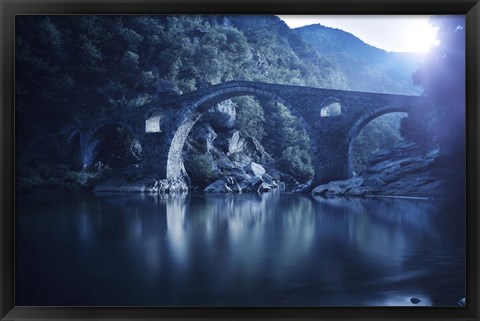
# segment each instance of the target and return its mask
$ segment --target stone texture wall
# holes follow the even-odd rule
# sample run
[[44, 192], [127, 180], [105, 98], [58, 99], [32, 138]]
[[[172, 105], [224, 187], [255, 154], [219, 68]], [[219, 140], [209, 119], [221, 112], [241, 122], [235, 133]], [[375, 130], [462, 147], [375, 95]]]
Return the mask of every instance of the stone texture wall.
[[[273, 84], [239, 81], [234, 81], [203, 89], [196, 92], [178, 97], [176, 101], [189, 101], [188, 106], [183, 108], [179, 113], [186, 119], [191, 119], [194, 114], [202, 113], [215, 104], [235, 96], [250, 95], [275, 99], [288, 107], [292, 113], [298, 117], [309, 135], [311, 140], [316, 172], [315, 177], [316, 183], [324, 183], [329, 181], [350, 178], [352, 175], [350, 151], [350, 145], [361, 130], [368, 122], [385, 113], [402, 111], [407, 112], [413, 108], [421, 108], [425, 101], [421, 97], [387, 94], [370, 93]], [[175, 168], [179, 159], [178, 152], [183, 146], [186, 136], [194, 123], [189, 122], [189, 124], [179, 126], [178, 135], [172, 142], [172, 162], [168, 163]], [[334, 101], [341, 105], [341, 112], [338, 116], [328, 117], [322, 117], [321, 109]], [[168, 172], [179, 173], [176, 169]]]
[[[201, 115], [211, 107], [227, 99], [239, 96], [248, 95], [277, 100], [289, 108], [292, 113], [298, 117], [310, 137], [316, 170], [315, 183], [323, 183], [333, 180], [345, 179], [351, 177], [350, 158], [350, 144], [363, 127], [371, 120], [385, 113], [398, 111], [407, 112], [412, 109], [424, 107], [425, 101], [422, 97], [348, 91], [242, 81], [233, 81], [202, 89], [157, 103], [135, 108], [116, 116], [123, 123], [129, 123], [139, 137], [144, 153], [145, 170], [154, 171], [158, 177], [172, 179], [182, 177], [184, 169], [181, 157], [183, 146], [190, 131]], [[162, 131], [158, 133], [145, 133], [145, 121], [152, 115], [152, 110], [162, 110]], [[334, 101], [341, 105], [340, 115], [322, 118], [321, 109]]]

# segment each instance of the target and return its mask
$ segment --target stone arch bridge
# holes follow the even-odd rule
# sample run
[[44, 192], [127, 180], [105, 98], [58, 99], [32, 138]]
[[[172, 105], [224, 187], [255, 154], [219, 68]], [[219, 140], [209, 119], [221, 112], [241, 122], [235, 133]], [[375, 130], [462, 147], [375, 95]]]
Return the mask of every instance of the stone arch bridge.
[[173, 179], [181, 177], [185, 174], [182, 158], [182, 150], [187, 137], [193, 126], [208, 109], [222, 101], [239, 96], [251, 95], [260, 98], [273, 99], [285, 105], [293, 114], [297, 116], [309, 135], [314, 158], [315, 174], [314, 183], [323, 183], [334, 180], [346, 179], [352, 177], [352, 142], [364, 126], [375, 118], [387, 113], [398, 112], [409, 112], [427, 105], [424, 97], [327, 89], [245, 81], [232, 81], [205, 88], [169, 99], [157, 104], [150, 104], [140, 107], [132, 108], [97, 124], [90, 124], [80, 131], [81, 157], [84, 167], [89, 166], [88, 155], [92, 148], [91, 138], [97, 129], [108, 124], [119, 124], [128, 128], [141, 144], [145, 170], [160, 178]]

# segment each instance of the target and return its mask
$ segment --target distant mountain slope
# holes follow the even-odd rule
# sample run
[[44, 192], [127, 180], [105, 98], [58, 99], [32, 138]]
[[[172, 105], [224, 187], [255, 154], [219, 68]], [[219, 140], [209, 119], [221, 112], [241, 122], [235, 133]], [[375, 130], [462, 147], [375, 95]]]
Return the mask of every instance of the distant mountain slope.
[[348, 89], [353, 90], [379, 92], [405, 94], [419, 94], [421, 89], [413, 85], [412, 78], [412, 74], [417, 68], [420, 59], [419, 55], [408, 53], [400, 53], [388, 52], [365, 43], [361, 40], [348, 32], [323, 26], [319, 24], [315, 24], [295, 29], [303, 38], [307, 42], [317, 51], [322, 58], [334, 62], [346, 81]]

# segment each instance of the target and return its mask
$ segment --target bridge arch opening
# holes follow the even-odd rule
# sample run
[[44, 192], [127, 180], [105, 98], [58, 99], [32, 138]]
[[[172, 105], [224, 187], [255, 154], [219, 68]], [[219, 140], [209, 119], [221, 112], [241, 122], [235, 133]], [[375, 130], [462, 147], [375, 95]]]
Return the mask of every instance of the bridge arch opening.
[[334, 98], [329, 98], [322, 102], [320, 112], [320, 116], [323, 117], [333, 117], [340, 116], [342, 112], [342, 105], [340, 101], [338, 99]]
[[162, 132], [163, 126], [162, 127], [163, 116], [162, 112], [158, 110], [153, 110], [148, 113], [145, 122], [145, 133], [158, 133]]
[[82, 148], [82, 154], [83, 168], [87, 168], [100, 171], [111, 169], [119, 169], [137, 163], [141, 157], [142, 147], [140, 141], [129, 127], [122, 124], [110, 123], [101, 126], [97, 128], [84, 140]]
[[392, 147], [395, 143], [399, 142], [403, 139], [400, 133], [400, 121], [408, 115], [408, 110], [405, 108], [382, 108], [373, 111], [358, 120], [350, 131], [348, 138], [349, 142], [348, 159], [348, 171], [349, 177], [355, 174], [360, 174], [368, 168], [369, 164], [369, 159], [372, 154], [380, 150], [387, 150]]
[[[220, 103], [224, 104], [225, 101], [232, 101], [245, 99], [259, 101], [262, 106], [262, 110], [266, 108], [265, 104], [278, 104], [283, 112], [287, 111], [298, 122], [299, 126], [310, 139], [304, 151], [312, 150], [312, 156], [314, 151], [314, 140], [312, 139], [311, 130], [307, 124], [297, 112], [286, 102], [275, 94], [252, 87], [238, 87], [236, 88], [224, 88], [205, 95], [185, 108], [186, 111], [176, 127], [177, 129], [173, 135], [172, 141], [169, 149], [167, 163], [167, 178], [172, 179], [182, 176], [182, 169], [191, 167], [188, 163], [185, 167], [182, 157], [182, 152], [187, 140], [189, 134], [197, 123], [201, 124], [203, 120], [203, 116], [213, 107]], [[252, 137], [243, 137], [234, 132], [238, 129], [230, 130], [231, 140], [236, 140], [235, 144], [256, 144], [252, 139], [256, 135], [249, 135]], [[237, 113], [242, 114], [241, 110], [242, 106], [238, 106]], [[234, 154], [235, 150], [228, 150], [226, 153]], [[312, 170], [311, 176], [313, 176], [313, 165]]]

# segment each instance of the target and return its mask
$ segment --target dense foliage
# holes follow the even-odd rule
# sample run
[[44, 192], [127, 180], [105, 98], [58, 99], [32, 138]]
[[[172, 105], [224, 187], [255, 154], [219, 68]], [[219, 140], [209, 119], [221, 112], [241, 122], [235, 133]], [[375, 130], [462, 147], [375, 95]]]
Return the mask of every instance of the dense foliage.
[[305, 130], [297, 118], [290, 113], [287, 107], [280, 103], [270, 102], [267, 105], [267, 115], [265, 125], [265, 136], [262, 141], [265, 146], [270, 148], [271, 153], [276, 162], [277, 167], [286, 173], [294, 177], [301, 182], [305, 182], [309, 179], [313, 177], [314, 170], [312, 164], [310, 140]]
[[265, 121], [265, 114], [263, 109], [259, 101], [250, 96], [243, 96], [232, 99], [237, 104], [236, 126], [244, 135], [248, 136], [253, 137], [260, 141], [263, 138], [265, 129], [264, 127]]

